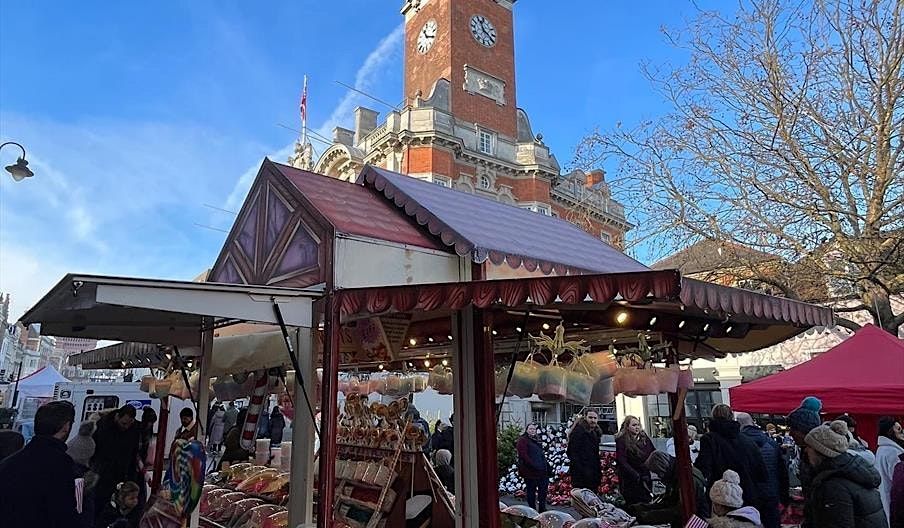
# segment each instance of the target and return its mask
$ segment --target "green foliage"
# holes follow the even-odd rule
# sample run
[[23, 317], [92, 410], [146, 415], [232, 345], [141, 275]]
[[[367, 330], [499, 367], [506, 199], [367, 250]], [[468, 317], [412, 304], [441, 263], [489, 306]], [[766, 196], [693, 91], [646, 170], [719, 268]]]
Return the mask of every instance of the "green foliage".
[[516, 443], [519, 437], [522, 433], [522, 429], [514, 425], [506, 425], [497, 432], [497, 456], [498, 474], [501, 476], [507, 474], [512, 466], [516, 463], [517, 459]]

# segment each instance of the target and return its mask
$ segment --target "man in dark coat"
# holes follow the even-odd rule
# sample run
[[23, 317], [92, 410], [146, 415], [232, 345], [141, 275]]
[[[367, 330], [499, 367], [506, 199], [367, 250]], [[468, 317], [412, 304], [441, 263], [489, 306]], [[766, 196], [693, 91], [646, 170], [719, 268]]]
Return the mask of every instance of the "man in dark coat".
[[106, 415], [99, 420], [93, 436], [95, 441], [95, 452], [91, 462], [92, 469], [98, 474], [99, 478], [96, 488], [96, 514], [98, 515], [112, 496], [117, 484], [124, 481], [141, 482], [138, 472], [138, 454], [141, 431], [141, 425], [135, 420], [136, 408], [130, 405], [124, 406]]
[[569, 460], [569, 472], [571, 476], [573, 488], [585, 488], [597, 493], [601, 480], [600, 438], [602, 433], [598, 425], [598, 415], [596, 411], [590, 410], [575, 425], [569, 437], [567, 449], [567, 453]]
[[811, 491], [805, 502], [805, 526], [813, 528], [887, 528], [888, 524], [878, 489], [880, 478], [878, 471], [861, 457], [848, 452], [849, 444], [848, 431], [844, 422], [835, 421], [828, 425], [822, 425], [813, 429], [805, 436], [805, 454], [812, 467]]
[[759, 450], [766, 468], [766, 480], [762, 482], [759, 490], [760, 498], [759, 503], [754, 505], [760, 513], [764, 528], [780, 528], [780, 517], [779, 504], [788, 505], [790, 500], [788, 472], [779, 446], [772, 441], [768, 434], [756, 426], [751, 416], [747, 413], [737, 413], [736, 418], [741, 428], [742, 435], [752, 441]]
[[72, 528], [80, 525], [76, 508], [75, 477], [72, 457], [66, 454], [67, 447], [64, 441], [69, 435], [75, 416], [74, 408], [69, 402], [57, 401], [41, 406], [36, 413], [34, 423], [35, 436], [25, 447], [0, 463], [0, 523], [6, 528]]
[[542, 513], [546, 508], [546, 500], [550, 470], [543, 448], [537, 436], [538, 430], [537, 424], [531, 423], [516, 443], [518, 458], [517, 466], [521, 477], [526, 481], [526, 497], [529, 506]]
[[743, 494], [744, 505], [757, 506], [760, 501], [760, 486], [767, 481], [767, 471], [761, 454], [756, 445], [745, 436], [740, 435], [740, 424], [734, 420], [732, 409], [727, 405], [719, 404], [714, 406], [708, 432], [701, 439], [700, 453], [694, 464], [707, 479], [707, 489], [711, 489], [712, 485], [721, 478], [726, 470], [730, 469], [738, 473]]
[[450, 418], [450, 425], [434, 431], [434, 433], [431, 439], [431, 449], [435, 452], [441, 449], [445, 449], [453, 454], [453, 458], [450, 464], [454, 466], [454, 432], [453, 423], [454, 414]]

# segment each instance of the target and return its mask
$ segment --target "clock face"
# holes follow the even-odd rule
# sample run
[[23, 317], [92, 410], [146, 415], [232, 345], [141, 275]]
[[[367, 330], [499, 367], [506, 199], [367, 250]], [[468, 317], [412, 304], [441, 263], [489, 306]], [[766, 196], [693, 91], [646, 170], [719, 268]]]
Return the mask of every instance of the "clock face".
[[473, 15], [470, 20], [470, 27], [472, 34], [476, 41], [486, 47], [491, 47], [495, 45], [497, 36], [495, 27], [492, 24], [487, 18], [482, 15]]
[[418, 53], [423, 54], [427, 53], [431, 48], [437, 36], [437, 25], [436, 20], [432, 19], [427, 21], [421, 30], [418, 35], [416, 46]]

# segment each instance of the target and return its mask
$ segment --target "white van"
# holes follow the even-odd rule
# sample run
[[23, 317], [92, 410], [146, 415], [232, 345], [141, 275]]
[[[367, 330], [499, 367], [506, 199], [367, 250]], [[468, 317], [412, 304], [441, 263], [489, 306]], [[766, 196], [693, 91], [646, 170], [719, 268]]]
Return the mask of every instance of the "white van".
[[[70, 439], [77, 434], [79, 424], [95, 413], [108, 409], [115, 409], [127, 404], [134, 406], [138, 412], [136, 417], [139, 421], [141, 417], [141, 409], [145, 406], [151, 406], [160, 416], [160, 400], [156, 398], [151, 398], [149, 394], [140, 390], [140, 382], [93, 382], [81, 383], [65, 382], [56, 384], [53, 399], [69, 401], [75, 406], [76, 417], [74, 425], [70, 434]], [[181, 425], [178, 412], [187, 407], [193, 408], [192, 401], [169, 397], [169, 417], [167, 425], [167, 445], [171, 444], [176, 432]]]

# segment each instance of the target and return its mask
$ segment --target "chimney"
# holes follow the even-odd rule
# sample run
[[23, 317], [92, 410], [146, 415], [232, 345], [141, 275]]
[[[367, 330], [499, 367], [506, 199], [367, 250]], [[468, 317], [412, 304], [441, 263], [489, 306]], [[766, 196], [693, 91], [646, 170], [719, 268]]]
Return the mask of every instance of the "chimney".
[[585, 179], [585, 186], [588, 188], [592, 187], [604, 181], [605, 172], [600, 169], [596, 169], [586, 174]]
[[364, 137], [376, 128], [377, 122], [378, 112], [370, 109], [358, 106], [355, 110], [355, 123], [354, 144], [357, 146], [362, 141]]

